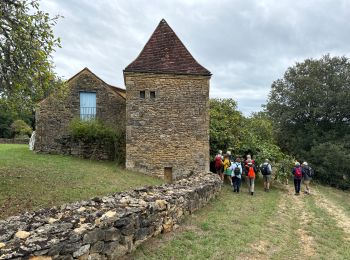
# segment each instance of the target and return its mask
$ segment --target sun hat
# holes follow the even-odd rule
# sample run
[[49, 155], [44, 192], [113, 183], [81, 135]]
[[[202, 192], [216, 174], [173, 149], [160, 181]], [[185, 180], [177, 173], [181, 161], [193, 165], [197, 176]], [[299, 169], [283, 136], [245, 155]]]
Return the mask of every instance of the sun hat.
[[306, 162], [304, 162], [301, 164], [307, 166], [309, 164]]

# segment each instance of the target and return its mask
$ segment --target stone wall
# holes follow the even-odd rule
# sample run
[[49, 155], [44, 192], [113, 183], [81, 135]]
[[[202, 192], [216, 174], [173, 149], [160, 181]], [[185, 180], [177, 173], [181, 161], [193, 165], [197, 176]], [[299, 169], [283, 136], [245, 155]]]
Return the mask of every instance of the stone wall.
[[96, 118], [109, 126], [125, 131], [125, 98], [121, 95], [117, 93], [116, 89], [104, 82], [86, 68], [79, 73], [67, 82], [68, 88], [68, 95], [58, 98], [54, 96], [50, 96], [39, 104], [36, 110], [36, 131], [35, 150], [40, 152], [51, 153], [65, 153], [67, 147], [62, 147], [63, 138], [69, 134], [69, 125], [72, 120], [80, 117], [80, 91], [96, 92]]
[[[172, 179], [178, 179], [193, 174], [209, 171], [209, 84], [210, 76], [179, 75], [124, 72], [126, 91], [126, 168], [135, 170], [149, 174], [154, 174], [160, 177], [164, 176], [166, 168], [172, 171]], [[140, 98], [140, 91], [145, 91], [145, 98]], [[155, 98], [151, 98], [151, 91], [155, 91]]]
[[29, 138], [21, 139], [16, 139], [18, 138], [12, 139], [4, 138], [0, 138], [0, 144], [29, 144]]
[[139, 245], [151, 237], [164, 232], [168, 232], [174, 229], [183, 217], [202, 207], [221, 190], [221, 182], [217, 176], [212, 174], [202, 174], [189, 179], [184, 179], [172, 184], [153, 187], [145, 187], [126, 192], [117, 193], [113, 195], [65, 205], [55, 208], [39, 210], [35, 212], [13, 217], [0, 221], [0, 259], [115, 259], [132, 251]]
[[111, 141], [98, 140], [90, 141], [79, 140], [75, 139], [68, 135], [69, 136], [63, 136], [56, 141], [60, 144], [59, 153], [65, 155], [70, 155], [79, 157], [87, 159], [100, 160], [110, 160], [112, 161], [116, 159], [118, 153], [125, 153], [125, 148], [118, 149]]

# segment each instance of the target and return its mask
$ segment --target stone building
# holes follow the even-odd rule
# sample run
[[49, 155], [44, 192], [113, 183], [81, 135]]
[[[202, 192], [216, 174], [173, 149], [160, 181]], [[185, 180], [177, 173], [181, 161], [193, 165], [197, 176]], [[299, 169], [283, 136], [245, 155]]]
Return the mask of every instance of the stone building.
[[137, 58], [124, 69], [124, 78], [126, 89], [126, 168], [160, 176], [165, 176], [166, 179], [173, 180], [196, 173], [201, 173], [209, 171], [209, 82], [212, 74], [196, 61], [164, 19], [159, 24]]
[[[124, 130], [125, 130], [125, 90], [110, 85], [106, 83], [87, 68], [85, 68], [67, 81], [68, 87], [68, 94], [57, 102], [50, 96], [39, 103], [36, 112], [36, 131], [35, 150], [41, 152], [52, 153], [71, 154], [89, 158], [93, 152], [92, 147], [81, 147], [82, 144], [72, 142], [69, 138], [69, 124], [75, 118], [80, 118], [84, 120], [92, 118], [96, 118], [107, 125]], [[95, 158], [100, 159], [110, 159], [107, 151], [99, 151]], [[100, 147], [95, 147], [95, 149], [103, 149]]]

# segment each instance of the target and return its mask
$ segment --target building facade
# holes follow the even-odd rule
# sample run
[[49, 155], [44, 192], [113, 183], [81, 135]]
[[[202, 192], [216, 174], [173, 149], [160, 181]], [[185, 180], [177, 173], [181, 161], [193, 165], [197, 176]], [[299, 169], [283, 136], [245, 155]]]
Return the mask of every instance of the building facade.
[[[78, 118], [84, 120], [97, 119], [105, 124], [117, 129], [125, 130], [125, 90], [110, 85], [106, 83], [98, 77], [87, 68], [84, 69], [71, 78], [67, 82], [68, 90], [65, 96], [55, 100], [54, 97], [50, 96], [39, 103], [36, 112], [36, 132], [35, 145], [34, 149], [39, 152], [80, 155], [81, 149], [76, 149], [79, 144], [73, 143], [69, 140], [69, 126], [73, 119]], [[82, 157], [89, 157], [89, 150], [93, 153], [93, 149], [86, 148], [84, 151], [85, 155]], [[106, 155], [97, 155], [97, 159], [111, 159]]]
[[164, 19], [159, 24], [149, 40], [139, 55], [124, 71], [124, 78], [126, 89], [126, 168], [163, 177], [169, 180], [173, 180], [188, 176], [209, 171], [209, 85], [211, 73], [196, 61]]

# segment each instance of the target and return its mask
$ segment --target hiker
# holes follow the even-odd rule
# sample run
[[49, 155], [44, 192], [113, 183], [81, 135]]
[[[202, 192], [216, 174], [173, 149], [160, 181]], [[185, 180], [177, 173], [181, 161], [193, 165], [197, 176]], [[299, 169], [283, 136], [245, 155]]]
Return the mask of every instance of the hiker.
[[234, 162], [234, 159], [231, 153], [231, 151], [227, 151], [226, 155], [227, 154], [228, 155], [230, 162]]
[[236, 158], [236, 161], [233, 163], [232, 164], [230, 168], [231, 168], [232, 173], [233, 191], [239, 193], [241, 184], [242, 174], [242, 169], [241, 160], [238, 155]]
[[292, 173], [294, 177], [295, 194], [296, 195], [300, 195], [300, 189], [302, 177], [302, 167], [301, 167], [299, 162], [297, 162], [296, 161], [295, 166], [292, 171]]
[[247, 174], [247, 180], [248, 190], [252, 196], [253, 194], [254, 196], [255, 179], [256, 174], [256, 170], [254, 165], [251, 160], [247, 163], [246, 170]]
[[215, 168], [216, 172], [222, 181], [223, 181], [224, 178], [223, 173], [223, 159], [222, 152], [223, 151], [219, 150], [217, 155], [216, 155], [214, 160], [215, 162]]
[[307, 162], [303, 162], [302, 165], [302, 170], [303, 182], [305, 186], [305, 190], [304, 193], [309, 195], [310, 193], [310, 182], [312, 179], [313, 173], [313, 169], [309, 166]]
[[230, 155], [226, 154], [224, 156], [223, 167], [224, 165], [224, 179], [226, 175], [227, 176], [228, 176], [231, 186], [232, 186], [232, 172], [230, 168], [231, 164], [231, 162], [229, 158], [229, 156]]
[[267, 160], [266, 158], [264, 163], [260, 165], [260, 169], [263, 176], [264, 187], [264, 191], [267, 192], [269, 192], [271, 179], [272, 170], [271, 163], [270, 165], [268, 158]]

